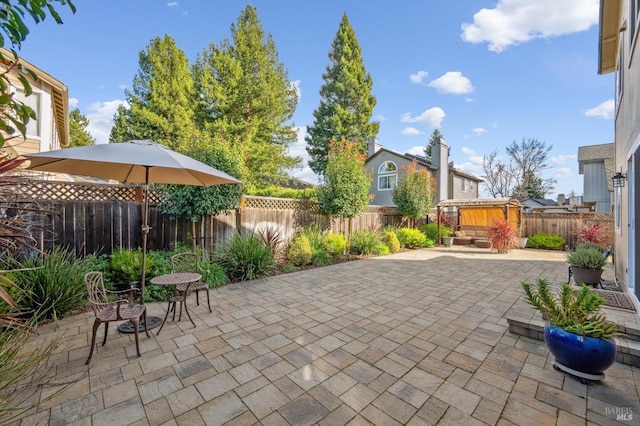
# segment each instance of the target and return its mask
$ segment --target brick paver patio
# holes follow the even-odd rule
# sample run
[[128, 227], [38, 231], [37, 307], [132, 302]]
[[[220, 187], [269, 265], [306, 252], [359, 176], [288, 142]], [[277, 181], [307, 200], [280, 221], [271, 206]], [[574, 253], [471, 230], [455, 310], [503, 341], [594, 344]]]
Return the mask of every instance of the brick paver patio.
[[[558, 284], [566, 279], [567, 268], [561, 253], [518, 249], [505, 255], [492, 254], [486, 249], [456, 247], [425, 249], [282, 275], [254, 282], [230, 285], [212, 291], [212, 315], [191, 296], [189, 302], [196, 328], [187, 320], [168, 322], [159, 336], [141, 336], [141, 358], [136, 357], [132, 335], [120, 334], [112, 325], [107, 345], [98, 346], [90, 366], [85, 366], [93, 319], [91, 312], [59, 321], [58, 327], [47, 325], [33, 344], [64, 335], [58, 350], [49, 362], [51, 383], [35, 389], [32, 401], [40, 402], [21, 422], [26, 425], [173, 425], [192, 424], [337, 425], [350, 424], [533, 425], [614, 424], [617, 413], [631, 414], [632, 420], [620, 420], [620, 424], [640, 424], [640, 370], [617, 362], [608, 370], [605, 381], [586, 385], [553, 369], [545, 343], [508, 333], [505, 315], [512, 309], [524, 309], [520, 284], [543, 276]], [[163, 316], [165, 303], [149, 304], [150, 314]], [[626, 314], [627, 321], [637, 321], [637, 316]]]

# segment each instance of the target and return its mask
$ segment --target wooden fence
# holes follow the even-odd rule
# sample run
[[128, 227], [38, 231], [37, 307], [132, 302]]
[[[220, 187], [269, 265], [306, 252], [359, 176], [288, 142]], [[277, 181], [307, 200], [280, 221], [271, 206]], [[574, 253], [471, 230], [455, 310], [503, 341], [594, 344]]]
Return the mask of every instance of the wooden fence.
[[598, 224], [606, 228], [609, 235], [608, 245], [613, 245], [614, 220], [613, 213], [598, 213], [594, 212], [586, 213], [554, 213], [532, 212], [523, 213], [524, 232], [526, 236], [531, 236], [538, 233], [544, 233], [562, 236], [565, 240], [568, 247], [575, 247], [577, 244], [578, 230], [581, 223], [588, 225]]
[[[139, 185], [117, 185], [87, 184], [25, 180], [17, 191], [22, 198], [29, 197], [38, 208], [45, 210], [45, 214], [40, 216], [42, 227], [34, 232], [38, 247], [45, 250], [57, 245], [72, 247], [80, 256], [95, 252], [110, 253], [119, 247], [134, 248], [141, 246], [142, 198]], [[278, 230], [283, 238], [290, 239], [299, 228], [315, 223], [330, 231], [349, 234], [361, 229], [378, 230], [387, 225], [401, 225], [403, 218], [395, 207], [370, 206], [366, 212], [350, 220], [329, 217], [321, 213], [318, 205], [302, 200], [245, 196], [241, 207], [226, 214], [207, 216], [195, 223], [160, 213], [156, 206], [159, 196], [151, 190], [148, 243], [148, 250], [174, 249], [178, 244], [196, 244], [211, 253], [236, 232], [248, 232], [269, 228]], [[523, 213], [526, 236], [542, 232], [563, 236], [570, 247], [575, 246], [577, 230], [580, 222], [604, 224], [613, 230], [613, 217], [611, 213], [536, 213]]]

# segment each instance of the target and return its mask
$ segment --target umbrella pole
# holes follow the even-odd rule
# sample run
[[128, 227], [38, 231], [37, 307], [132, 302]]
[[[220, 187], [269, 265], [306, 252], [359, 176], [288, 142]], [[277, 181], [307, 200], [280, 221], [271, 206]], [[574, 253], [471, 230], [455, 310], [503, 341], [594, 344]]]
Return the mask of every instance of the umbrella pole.
[[145, 305], [144, 304], [144, 296], [146, 272], [146, 260], [147, 242], [147, 238], [149, 230], [148, 223], [148, 201], [149, 191], [148, 187], [149, 177], [149, 167], [146, 167], [145, 178], [145, 185], [143, 209], [143, 223], [141, 231], [142, 233], [142, 262], [141, 285], [141, 304]]

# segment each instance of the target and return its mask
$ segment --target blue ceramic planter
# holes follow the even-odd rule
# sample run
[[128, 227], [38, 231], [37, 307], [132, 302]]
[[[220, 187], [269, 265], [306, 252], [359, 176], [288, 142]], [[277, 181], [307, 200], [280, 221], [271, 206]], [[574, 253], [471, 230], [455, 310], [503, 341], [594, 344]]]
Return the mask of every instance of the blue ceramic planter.
[[597, 338], [582, 336], [568, 332], [553, 325], [547, 324], [544, 329], [545, 341], [550, 351], [554, 356], [557, 362], [565, 366], [574, 371], [596, 376], [603, 375], [603, 372], [615, 362], [617, 349], [614, 339], [612, 338], [606, 340]]

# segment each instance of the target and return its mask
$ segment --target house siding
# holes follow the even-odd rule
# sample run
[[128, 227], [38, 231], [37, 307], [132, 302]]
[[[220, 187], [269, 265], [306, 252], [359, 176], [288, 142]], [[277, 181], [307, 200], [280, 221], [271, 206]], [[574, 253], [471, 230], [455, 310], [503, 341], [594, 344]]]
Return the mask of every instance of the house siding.
[[[399, 170], [403, 167], [409, 166], [411, 164], [411, 160], [405, 157], [400, 156], [388, 151], [381, 151], [366, 164], [367, 170], [372, 178], [370, 193], [374, 196], [370, 202], [371, 205], [394, 206], [393, 198], [393, 190], [388, 189], [378, 190], [378, 180], [379, 176], [378, 171], [381, 165], [388, 161], [394, 162]], [[417, 170], [424, 170], [426, 167], [418, 163]], [[433, 171], [429, 170], [429, 171], [433, 177]]]
[[607, 212], [611, 210], [610, 206], [611, 194], [608, 188], [605, 166], [602, 162], [584, 164], [584, 203], [595, 203], [596, 207], [596, 211], [602, 211]]
[[[479, 182], [473, 180], [450, 172], [449, 199], [471, 199], [478, 198], [478, 190]], [[466, 192], [464, 189], [464, 182], [465, 180], [469, 181], [468, 186]]]
[[[631, 293], [640, 299], [640, 275], [637, 267], [640, 263], [640, 238], [637, 227], [640, 217], [637, 206], [640, 201], [638, 190], [640, 186], [640, 164], [640, 119], [640, 62], [631, 58], [639, 56], [640, 39], [630, 40], [630, 33], [640, 33], [640, 23], [636, 21], [636, 28], [627, 28], [625, 32], [621, 30], [629, 19], [630, 0], [624, 0], [619, 3], [602, 1], [600, 6], [614, 11], [620, 4], [620, 12], [616, 23], [602, 20], [606, 13], [601, 13], [601, 31], [606, 23], [608, 29], [618, 34], [619, 42], [616, 60], [618, 77], [621, 83], [617, 88], [617, 104], [615, 120], [615, 170], [627, 174], [627, 179], [620, 198], [620, 226], [615, 233], [615, 272], [617, 280], [625, 288], [636, 287]], [[613, 60], [612, 55], [600, 59], [601, 66]], [[600, 54], [606, 40], [601, 39]]]

